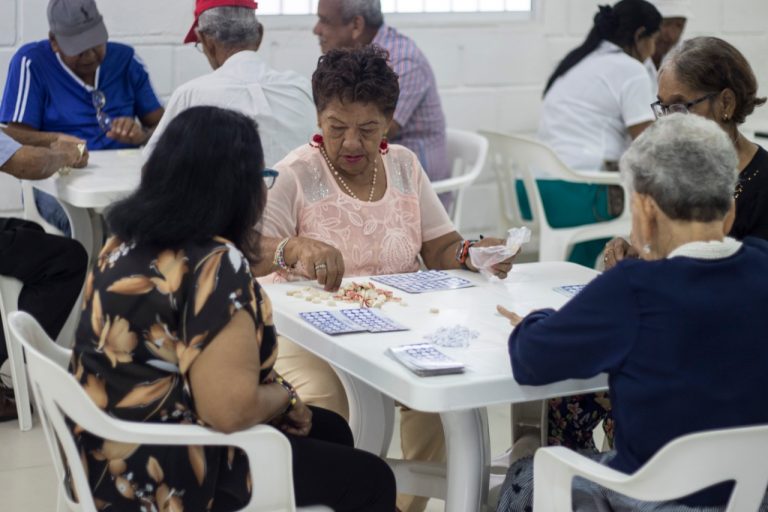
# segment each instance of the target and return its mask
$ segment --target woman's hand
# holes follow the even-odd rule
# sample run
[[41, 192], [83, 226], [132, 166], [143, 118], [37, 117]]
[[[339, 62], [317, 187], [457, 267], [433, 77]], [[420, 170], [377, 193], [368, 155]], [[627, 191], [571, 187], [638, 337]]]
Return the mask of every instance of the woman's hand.
[[271, 423], [276, 427], [288, 434], [304, 437], [308, 435], [312, 426], [312, 412], [302, 400], [297, 398], [297, 401], [288, 413], [281, 416]]
[[624, 259], [635, 259], [639, 258], [639, 254], [635, 248], [625, 240], [622, 238], [615, 238], [606, 244], [604, 252], [604, 269], [608, 270], [616, 266], [618, 262]]
[[111, 129], [106, 133], [107, 137], [122, 143], [139, 146], [145, 143], [148, 139], [147, 134], [141, 125], [132, 117], [120, 117], [112, 120]]
[[[513, 261], [517, 254], [503, 261], [492, 266], [491, 269], [494, 275], [500, 279], [505, 279], [512, 268]], [[474, 247], [488, 247], [504, 245], [507, 244], [505, 240], [497, 238], [483, 238], [474, 244]], [[468, 256], [465, 263], [470, 270], [477, 271], [478, 269], [472, 264], [470, 255]]]
[[286, 262], [289, 266], [297, 265], [306, 276], [317, 281], [327, 291], [334, 291], [339, 288], [345, 271], [343, 257], [339, 250], [328, 244], [308, 238], [298, 237], [291, 239], [286, 245], [284, 251]]
[[498, 305], [496, 309], [497, 309], [498, 313], [509, 320], [511, 325], [516, 326], [523, 320], [523, 317], [507, 309], [500, 305]]

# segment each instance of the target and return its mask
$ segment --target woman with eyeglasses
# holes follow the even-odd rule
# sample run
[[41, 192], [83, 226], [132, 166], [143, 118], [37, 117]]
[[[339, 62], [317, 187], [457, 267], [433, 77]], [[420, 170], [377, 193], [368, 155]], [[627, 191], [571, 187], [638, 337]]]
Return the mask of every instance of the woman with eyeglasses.
[[[167, 127], [144, 167], [138, 190], [108, 210], [107, 219], [114, 237], [108, 240], [87, 280], [83, 311], [78, 328], [70, 369], [94, 403], [107, 414], [125, 421], [200, 424], [224, 432], [236, 432], [267, 422], [283, 431], [291, 444], [295, 494], [298, 505], [326, 505], [337, 511], [395, 511], [395, 478], [386, 463], [374, 455], [354, 449], [351, 431], [342, 417], [329, 411], [305, 405], [291, 384], [273, 370], [278, 347], [269, 299], [252, 277], [250, 267], [259, 257], [259, 234], [252, 228], [260, 222], [267, 196], [266, 187], [274, 181], [277, 172], [265, 170], [263, 152], [255, 122], [239, 113], [214, 107], [193, 107], [178, 115]], [[270, 464], [270, 459], [248, 460], [243, 452], [225, 447], [175, 447], [116, 443], [73, 428], [96, 503], [115, 511], [165, 510], [208, 511], [239, 510], [249, 504], [251, 489], [249, 466]]]
[[[715, 121], [728, 135], [733, 143], [738, 155], [738, 180], [734, 193], [736, 208], [733, 226], [728, 235], [739, 240], [751, 236], [768, 239], [768, 151], [745, 137], [738, 128], [756, 108], [764, 104], [767, 98], [757, 96], [758, 84], [749, 62], [736, 48], [724, 40], [714, 37], [698, 37], [685, 41], [681, 47], [671, 53], [659, 72], [658, 100], [651, 105], [656, 118], [672, 113], [687, 113], [699, 115]], [[611, 241], [606, 248], [604, 259], [606, 269], [612, 268], [619, 260], [638, 256], [627, 241], [618, 238]]]

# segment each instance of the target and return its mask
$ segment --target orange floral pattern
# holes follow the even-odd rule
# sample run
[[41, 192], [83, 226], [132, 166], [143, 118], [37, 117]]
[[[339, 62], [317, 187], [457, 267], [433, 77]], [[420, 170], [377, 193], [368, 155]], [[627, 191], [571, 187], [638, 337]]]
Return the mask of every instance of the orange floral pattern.
[[[252, 278], [247, 260], [229, 241], [217, 237], [208, 244], [161, 250], [125, 243], [115, 238], [108, 240], [86, 282], [83, 309], [70, 369], [97, 406], [114, 417], [132, 421], [176, 423], [200, 423], [191, 394], [187, 374], [194, 361], [237, 311], [244, 309], [252, 315], [256, 324], [262, 364], [261, 379], [267, 379], [276, 358], [276, 339], [270, 302]], [[74, 424], [72, 431], [79, 445], [83, 467], [87, 472], [98, 510], [127, 510], [139, 512], [168, 512], [222, 510], [244, 507], [250, 497], [250, 478], [247, 459], [238, 449], [223, 447], [168, 447], [119, 443], [93, 436]], [[216, 500], [222, 491], [227, 501]]]

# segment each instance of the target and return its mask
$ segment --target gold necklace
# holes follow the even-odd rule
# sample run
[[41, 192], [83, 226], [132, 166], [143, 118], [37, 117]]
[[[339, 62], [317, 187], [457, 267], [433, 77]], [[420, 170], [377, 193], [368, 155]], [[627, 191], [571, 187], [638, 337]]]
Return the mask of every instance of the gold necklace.
[[[352, 191], [343, 178], [335, 168], [331, 162], [325, 150], [324, 145], [320, 145], [319, 148], [321, 153], [330, 169], [347, 193], [353, 198], [359, 200], [355, 193]], [[377, 160], [374, 161], [373, 173], [370, 191], [368, 197], [368, 202], [372, 202], [375, 190], [377, 171]]]

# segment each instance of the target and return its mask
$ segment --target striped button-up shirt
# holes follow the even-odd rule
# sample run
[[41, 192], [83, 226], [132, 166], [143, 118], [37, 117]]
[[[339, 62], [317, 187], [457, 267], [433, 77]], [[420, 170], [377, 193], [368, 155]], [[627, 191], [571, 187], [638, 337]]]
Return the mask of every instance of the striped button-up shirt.
[[446, 149], [446, 125], [434, 74], [425, 56], [412, 40], [386, 25], [382, 25], [371, 43], [388, 51], [391, 68], [399, 75], [400, 94], [394, 117], [395, 122], [401, 127], [398, 136], [390, 141], [408, 147], [417, 155], [431, 181], [441, 180], [450, 177], [450, 169]]

